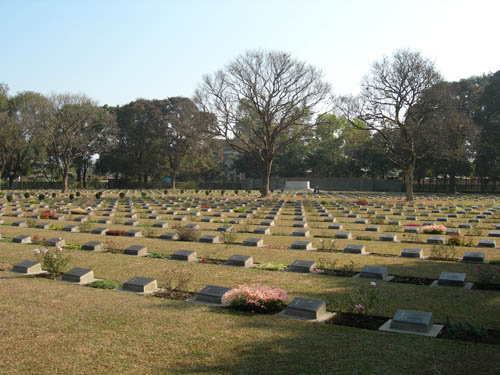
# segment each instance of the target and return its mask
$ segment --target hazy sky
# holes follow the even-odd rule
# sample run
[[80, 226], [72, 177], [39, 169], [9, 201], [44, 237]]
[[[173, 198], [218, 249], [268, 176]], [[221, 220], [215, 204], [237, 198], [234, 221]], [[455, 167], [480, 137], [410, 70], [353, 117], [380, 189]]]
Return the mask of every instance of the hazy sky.
[[217, 71], [247, 49], [265, 49], [282, 50], [321, 69], [336, 94], [357, 93], [362, 76], [368, 72], [372, 62], [401, 48], [418, 49], [424, 56], [433, 60], [445, 79], [453, 80], [500, 70], [499, 26], [500, 0], [412, 0], [307, 0], [102, 0], [35, 0], [0, 0], [0, 28], [2, 37], [0, 59], [0, 81], [9, 84], [11, 96], [19, 91], [29, 90], [48, 94], [55, 92], [85, 93], [102, 104], [125, 104], [137, 98], [159, 99], [174, 96], [192, 96], [203, 74]]

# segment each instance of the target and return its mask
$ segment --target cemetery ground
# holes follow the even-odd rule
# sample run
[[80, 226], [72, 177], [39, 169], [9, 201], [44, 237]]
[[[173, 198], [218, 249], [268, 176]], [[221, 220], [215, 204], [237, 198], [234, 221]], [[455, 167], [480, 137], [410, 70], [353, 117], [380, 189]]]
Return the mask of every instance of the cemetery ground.
[[[266, 373], [325, 374], [329, 373], [410, 374], [468, 374], [475, 373], [498, 374], [500, 370], [500, 283], [494, 273], [500, 268], [500, 248], [476, 247], [481, 240], [494, 239], [500, 211], [492, 197], [482, 196], [436, 197], [420, 198], [412, 207], [393, 194], [334, 193], [318, 195], [276, 194], [268, 200], [257, 199], [256, 194], [177, 194], [153, 191], [141, 199], [140, 192], [128, 191], [124, 199], [118, 199], [118, 191], [108, 191], [99, 199], [94, 198], [94, 192], [87, 192], [70, 202], [66, 193], [40, 203], [14, 195], [12, 202], [1, 199], [3, 224], [0, 228], [0, 374], [57, 374], [99, 373], [126, 374]], [[209, 284], [236, 289], [241, 284], [277, 286], [286, 290], [291, 299], [299, 297], [325, 301], [327, 310], [339, 314], [326, 323], [314, 323], [197, 304], [185, 301]], [[172, 282], [172, 275], [184, 273], [191, 275], [189, 282], [171, 299], [86, 287], [38, 276], [28, 276], [11, 272], [14, 265], [26, 260], [34, 260], [33, 249], [47, 247], [47, 240], [55, 237], [64, 238], [63, 253], [71, 255], [66, 270], [81, 266], [93, 270], [96, 278], [123, 283], [138, 276], [156, 279], [160, 289]], [[392, 317], [400, 308], [432, 312], [434, 323], [446, 325], [442, 334], [436, 338], [381, 332], [375, 328]], [[375, 280], [380, 301], [366, 314], [347, 312], [338, 297], [360, 286], [369, 284], [372, 280], [352, 277], [367, 266], [386, 266], [394, 281]], [[447, 228], [457, 229], [460, 223], [472, 221], [473, 227], [461, 230], [461, 238], [473, 243], [437, 252], [438, 246], [426, 242], [433, 235], [403, 233], [407, 229], [431, 220], [438, 225], [444, 216]], [[296, 260], [314, 261], [316, 265], [312, 272], [306, 273], [228, 266], [224, 263], [235, 254], [251, 256], [254, 263], [288, 266]], [[185, 225], [191, 223], [199, 224], [201, 235], [217, 235], [222, 244], [160, 239], [161, 233], [176, 233], [175, 224]], [[472, 289], [429, 286], [442, 272], [465, 273], [467, 282], [475, 283]], [[452, 337], [448, 319], [489, 330], [482, 338], [463, 328], [461, 337]], [[146, 238], [92, 234], [92, 229], [103, 227], [118, 233], [139, 229]], [[195, 250], [199, 261], [189, 262], [170, 259], [177, 250]], [[482, 252], [489, 264], [458, 262], [466, 252]], [[132, 245], [146, 245], [149, 256], [141, 257], [124, 255], [124, 250]], [[271, 234], [254, 234], [267, 216], [275, 216]], [[404, 248], [421, 248], [425, 259], [399, 257]], [[82, 251], [80, 246], [91, 241], [103, 242], [104, 252]], [[295, 223], [307, 223], [308, 237], [291, 236]], [[62, 220], [31, 218], [55, 207]], [[346, 245], [365, 245], [368, 255], [344, 253]], [[77, 222], [79, 209], [94, 205], [86, 223]], [[313, 250], [290, 250], [295, 241], [310, 241]], [[247, 238], [262, 238], [264, 247], [243, 246]], [[19, 235], [30, 235], [34, 244], [20, 244], [11, 240]], [[221, 225], [234, 227], [231, 237], [217, 230]], [[381, 234], [396, 234], [396, 242], [380, 241]], [[334, 239], [337, 232], [350, 232], [352, 239]], [[79, 225], [80, 233], [62, 231], [67, 225]], [[251, 213], [238, 224], [229, 224], [244, 212]], [[152, 228], [156, 222], [167, 222], [168, 228]], [[38, 229], [34, 225], [45, 222], [51, 225], [48, 229]], [[342, 229], [328, 229], [332, 218]], [[370, 225], [379, 226], [377, 233], [365, 229]], [[128, 220], [138, 220], [137, 226], [125, 225]], [[28, 227], [11, 225], [23, 220]], [[363, 217], [368, 222], [361, 224], [354, 223]], [[173, 220], [182, 215], [186, 221]], [[98, 223], [109, 218], [110, 224]], [[446, 241], [452, 236], [441, 234]], [[398, 225], [388, 223], [399, 219]]]

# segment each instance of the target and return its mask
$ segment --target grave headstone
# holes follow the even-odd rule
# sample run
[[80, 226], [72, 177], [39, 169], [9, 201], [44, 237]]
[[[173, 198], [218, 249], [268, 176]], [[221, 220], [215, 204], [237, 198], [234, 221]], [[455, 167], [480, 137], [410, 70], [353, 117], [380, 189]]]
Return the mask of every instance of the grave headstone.
[[89, 242], [88, 242], [83, 245], [82, 246], [82, 250], [95, 251], [103, 251], [104, 249], [103, 244], [104, 243], [95, 241], [91, 241]]
[[155, 279], [143, 277], [134, 277], [123, 284], [122, 288], [123, 290], [138, 293], [142, 293], [146, 294], [156, 292], [158, 288], [157, 287], [157, 282]]
[[423, 250], [420, 248], [404, 248], [400, 256], [404, 258], [423, 258]]
[[333, 315], [326, 311], [326, 305], [324, 301], [304, 298], [295, 297], [288, 305], [279, 315], [292, 318], [304, 320], [319, 321], [327, 319]]
[[344, 253], [353, 254], [360, 254], [364, 255], [367, 254], [365, 245], [352, 244], [348, 244], [344, 249], [342, 252]]
[[90, 283], [94, 281], [94, 275], [92, 270], [91, 269], [81, 268], [74, 268], [69, 271], [63, 274], [62, 279], [62, 280], [81, 284], [85, 284]]
[[253, 266], [253, 257], [251, 256], [247, 256], [235, 254], [235, 255], [231, 256], [226, 263], [226, 265], [235, 266], [245, 267], [249, 267]]
[[300, 260], [295, 260], [295, 261], [291, 263], [289, 268], [288, 270], [292, 272], [305, 273], [310, 273], [312, 269], [316, 267], [316, 262], [312, 261]]
[[31, 236], [25, 235], [18, 235], [12, 239], [13, 242], [18, 243], [24, 244], [28, 244], [32, 243]]
[[14, 272], [30, 275], [38, 274], [42, 272], [41, 265], [39, 262], [37, 262], [29, 260], [25, 260], [17, 264], [15, 264], [12, 270]]
[[174, 260], [178, 260], [192, 262], [197, 261], [197, 255], [196, 251], [186, 250], [178, 250], [172, 255], [172, 259]]
[[382, 280], [387, 280], [388, 282], [388, 272], [387, 267], [379, 266], [373, 266], [365, 265], [359, 274], [360, 279], [361, 278], [373, 279]]
[[309, 241], [296, 241], [292, 243], [290, 248], [294, 250], [313, 250], [312, 243]]
[[261, 247], [264, 246], [264, 242], [263, 239], [259, 238], [248, 238], [243, 241], [242, 245], [245, 246]]
[[148, 252], [147, 249], [147, 247], [142, 245], [132, 245], [130, 246], [124, 250], [124, 254], [128, 255], [141, 256], [146, 256]]
[[223, 295], [227, 292], [231, 290], [231, 288], [228, 288], [219, 286], [207, 285], [197, 294], [195, 298], [192, 299], [193, 302], [197, 302], [202, 303], [213, 305], [221, 305]]
[[204, 235], [200, 237], [199, 242], [206, 243], [211, 243], [216, 244], [220, 243], [219, 237], [216, 235]]

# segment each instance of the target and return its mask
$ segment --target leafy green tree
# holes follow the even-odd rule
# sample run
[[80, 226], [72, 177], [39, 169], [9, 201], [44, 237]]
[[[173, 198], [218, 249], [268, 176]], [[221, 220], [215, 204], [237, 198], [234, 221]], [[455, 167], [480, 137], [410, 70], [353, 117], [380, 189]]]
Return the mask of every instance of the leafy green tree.
[[83, 158], [90, 152], [94, 152], [99, 150], [97, 145], [108, 137], [108, 131], [112, 126], [114, 120], [110, 114], [102, 108], [98, 107], [94, 101], [87, 97], [82, 95], [63, 94], [50, 97], [51, 105], [50, 117], [45, 126], [48, 141], [47, 146], [48, 155], [56, 164], [62, 177], [62, 192], [67, 191], [68, 187], [68, 179], [70, 169], [79, 158]]
[[42, 128], [48, 119], [50, 110], [50, 104], [47, 98], [38, 93], [30, 92], [22, 92], [13, 97], [9, 98], [9, 105], [10, 129], [5, 145], [7, 154], [3, 164], [4, 166], [3, 172], [9, 180], [9, 187], [12, 187], [13, 181], [18, 177], [27, 173], [32, 163], [35, 147], [42, 147], [45, 135]]
[[500, 175], [500, 71], [497, 71], [490, 79], [478, 101], [480, 110], [477, 113], [476, 118], [481, 130], [480, 139], [477, 150], [477, 157], [476, 162], [477, 174], [482, 177], [483, 181], [487, 178], [492, 180], [495, 184], [498, 180]]

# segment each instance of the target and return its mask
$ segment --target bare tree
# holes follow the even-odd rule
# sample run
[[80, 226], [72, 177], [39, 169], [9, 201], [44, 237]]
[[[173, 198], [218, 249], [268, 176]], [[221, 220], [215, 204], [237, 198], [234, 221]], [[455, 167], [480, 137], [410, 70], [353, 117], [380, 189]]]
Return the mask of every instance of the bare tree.
[[211, 75], [205, 75], [195, 95], [195, 101], [206, 111], [215, 114], [217, 122], [212, 130], [215, 135], [223, 137], [232, 148], [250, 156], [257, 155], [262, 165], [263, 195], [268, 196], [270, 188], [270, 179], [273, 161], [279, 148], [292, 142], [303, 133], [314, 126], [311, 116], [314, 112], [330, 95], [330, 85], [322, 80], [322, 73], [311, 66], [292, 58], [288, 53], [272, 51], [249, 51], [234, 60], [225, 68]]
[[396, 50], [391, 58], [385, 57], [380, 61], [373, 63], [371, 72], [363, 78], [360, 95], [355, 98], [343, 98], [342, 103], [343, 114], [348, 118], [352, 125], [356, 126], [355, 119], [361, 120], [367, 126], [369, 130], [378, 132], [385, 144], [390, 159], [405, 172], [406, 198], [409, 202], [414, 199], [413, 186], [415, 164], [418, 157], [417, 140], [421, 133], [422, 125], [428, 116], [435, 110], [431, 104], [423, 101], [423, 94], [442, 78], [430, 60], [423, 58], [419, 52], [408, 50]]

